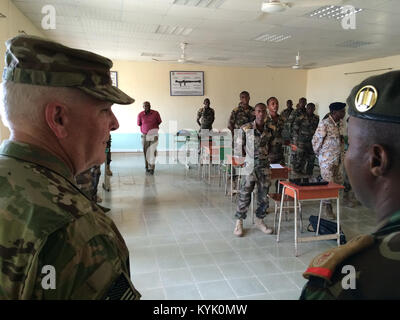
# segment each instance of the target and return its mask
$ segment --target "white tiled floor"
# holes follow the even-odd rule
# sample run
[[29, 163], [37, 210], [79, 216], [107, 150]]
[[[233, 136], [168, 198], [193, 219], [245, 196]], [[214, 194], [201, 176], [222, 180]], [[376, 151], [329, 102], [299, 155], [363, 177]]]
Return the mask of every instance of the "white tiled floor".
[[[112, 209], [108, 214], [115, 222], [125, 240], [130, 251], [132, 281], [144, 299], [297, 299], [305, 282], [301, 275], [312, 258], [319, 253], [335, 245], [335, 240], [299, 244], [299, 257], [294, 256], [293, 216], [282, 223], [280, 243], [276, 243], [276, 235], [266, 235], [252, 227], [250, 214], [244, 224], [247, 234], [242, 238], [236, 238], [233, 234], [235, 205], [215, 180], [209, 185], [199, 179], [196, 169], [191, 169], [186, 177], [183, 165], [157, 165], [155, 176], [146, 176], [144, 170], [144, 162], [142, 154], [113, 154], [111, 185], [111, 192], [106, 192], [99, 186], [99, 195], [105, 200], [101, 204]], [[361, 207], [350, 209], [341, 207], [342, 227], [348, 239], [359, 233], [367, 233], [373, 230], [375, 222], [373, 215], [369, 210]], [[308, 217], [312, 214], [318, 214], [319, 203], [310, 203], [303, 204], [304, 227], [308, 226]], [[273, 214], [268, 214], [265, 220], [268, 225], [273, 225]]]

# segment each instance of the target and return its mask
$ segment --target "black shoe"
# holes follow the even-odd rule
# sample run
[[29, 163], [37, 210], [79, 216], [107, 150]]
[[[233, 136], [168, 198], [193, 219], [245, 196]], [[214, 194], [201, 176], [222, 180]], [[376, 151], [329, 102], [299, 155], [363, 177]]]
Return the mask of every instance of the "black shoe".
[[154, 175], [154, 168], [153, 170], [149, 170], [149, 173], [152, 175]]

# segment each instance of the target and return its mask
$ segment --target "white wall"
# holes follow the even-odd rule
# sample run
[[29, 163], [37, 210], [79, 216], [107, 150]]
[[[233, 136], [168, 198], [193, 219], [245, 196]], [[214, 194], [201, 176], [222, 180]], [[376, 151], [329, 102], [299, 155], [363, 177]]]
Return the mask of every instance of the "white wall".
[[307, 80], [307, 96], [308, 100], [316, 103], [319, 115], [322, 116], [329, 112], [329, 104], [336, 101], [345, 102], [353, 87], [360, 83], [363, 80], [370, 76], [383, 73], [388, 71], [359, 73], [349, 75], [345, 75], [345, 73], [349, 73], [389, 68], [400, 69], [400, 55], [383, 58], [363, 61], [355, 63], [339, 65], [335, 66], [310, 70], [308, 71]]
[[[37, 29], [30, 21], [27, 17], [22, 14], [20, 10], [16, 8], [14, 4], [9, 0], [0, 0], [0, 12], [4, 14], [7, 18], [0, 18], [0, 66], [1, 74], [4, 67], [4, 58], [6, 49], [4, 45], [5, 41], [19, 34], [18, 30], [24, 30], [27, 34], [39, 36], [44, 37], [40, 30]], [[9, 130], [4, 126], [0, 120], [0, 141], [8, 138], [9, 134]]]

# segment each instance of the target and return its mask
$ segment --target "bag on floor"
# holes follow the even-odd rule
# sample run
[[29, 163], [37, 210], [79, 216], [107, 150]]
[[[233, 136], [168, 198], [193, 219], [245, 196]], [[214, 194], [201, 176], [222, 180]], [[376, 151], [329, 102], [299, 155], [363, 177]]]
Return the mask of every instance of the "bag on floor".
[[[321, 218], [320, 221], [319, 231], [319, 235], [337, 234], [337, 223], [332, 221], [331, 221]], [[311, 215], [309, 218], [310, 223], [307, 229], [310, 232], [316, 232], [317, 228], [318, 220], [318, 216]], [[342, 245], [346, 243], [346, 238], [344, 234], [340, 228], [340, 244]]]

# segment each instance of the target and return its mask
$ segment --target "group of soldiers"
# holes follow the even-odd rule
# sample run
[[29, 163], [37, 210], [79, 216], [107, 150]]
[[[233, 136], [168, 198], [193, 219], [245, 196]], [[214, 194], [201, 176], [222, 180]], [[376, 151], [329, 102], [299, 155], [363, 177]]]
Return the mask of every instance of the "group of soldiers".
[[[78, 188], [75, 177], [89, 168], [106, 162], [104, 150], [111, 130], [118, 130], [119, 124], [111, 108], [112, 104], [129, 105], [135, 100], [111, 84], [110, 70], [113, 64], [111, 60], [87, 51], [70, 48], [48, 40], [27, 35], [20, 35], [6, 42], [6, 63], [2, 78], [2, 121], [11, 129], [10, 139], [2, 142], [0, 152], [0, 299], [106, 299], [134, 300], [142, 297], [131, 281], [128, 248], [116, 225], [92, 199]], [[353, 88], [347, 101], [349, 108], [348, 137], [348, 150], [344, 161], [349, 180], [360, 203], [376, 212], [377, 226], [375, 233], [356, 237], [343, 246], [332, 248], [314, 258], [303, 276], [308, 279], [300, 299], [400, 299], [399, 285], [400, 281], [400, 198], [398, 192], [400, 185], [400, 93], [400, 71], [393, 71], [368, 78]], [[234, 234], [243, 235], [242, 221], [245, 217], [249, 202], [248, 193], [257, 183], [260, 190], [268, 192], [270, 152], [274, 143], [278, 102], [276, 98], [269, 99], [267, 105], [259, 103], [253, 108], [248, 105], [250, 97], [247, 92], [241, 92], [241, 104], [232, 111], [229, 123], [231, 130], [239, 129], [236, 139], [241, 140], [246, 159], [241, 187], [236, 215], [238, 219]], [[344, 114], [343, 103], [330, 104], [330, 113], [321, 121], [313, 137], [313, 148], [319, 159], [330, 158], [330, 149], [322, 147], [316, 150], [315, 146], [323, 135], [330, 145], [343, 146], [342, 136], [337, 137]], [[265, 198], [261, 197], [258, 201], [256, 226], [265, 233], [272, 233], [262, 220], [266, 212]], [[329, 168], [341, 167], [343, 160], [336, 157]], [[298, 139], [295, 151], [302, 148]], [[272, 120], [267, 120], [267, 107]]]
[[[320, 124], [319, 116], [315, 114], [315, 103], [307, 103], [307, 99], [302, 96], [294, 110], [292, 100], [287, 101], [287, 108], [279, 115], [279, 100], [275, 97], [271, 97], [264, 103], [257, 104], [255, 108], [249, 105], [250, 95], [247, 91], [242, 91], [239, 96], [240, 100], [239, 106], [233, 109], [228, 121], [228, 127], [232, 134], [234, 154], [243, 156], [246, 160], [246, 167], [249, 168], [250, 162], [254, 169], [241, 176], [243, 181], [240, 181], [238, 202], [236, 216], [237, 220], [234, 232], [237, 236], [243, 236], [243, 223], [251, 201], [251, 195], [257, 183], [257, 195], [256, 226], [268, 234], [272, 233], [271, 229], [265, 226], [264, 220], [268, 207], [268, 195], [270, 184], [270, 163], [285, 165], [284, 146], [290, 148], [291, 177], [313, 177], [316, 155], [318, 156], [322, 179], [343, 184], [343, 158], [344, 142], [342, 133], [343, 129], [342, 119], [344, 118], [346, 103], [331, 103], [329, 112]], [[200, 126], [200, 131], [206, 129], [211, 130], [215, 117], [215, 111], [211, 108], [209, 99], [205, 99], [203, 108], [198, 111], [197, 121]], [[335, 219], [331, 202], [328, 200], [323, 202], [325, 216], [331, 219]], [[233, 189], [237, 189], [235, 180]], [[260, 118], [256, 118], [258, 113]]]

